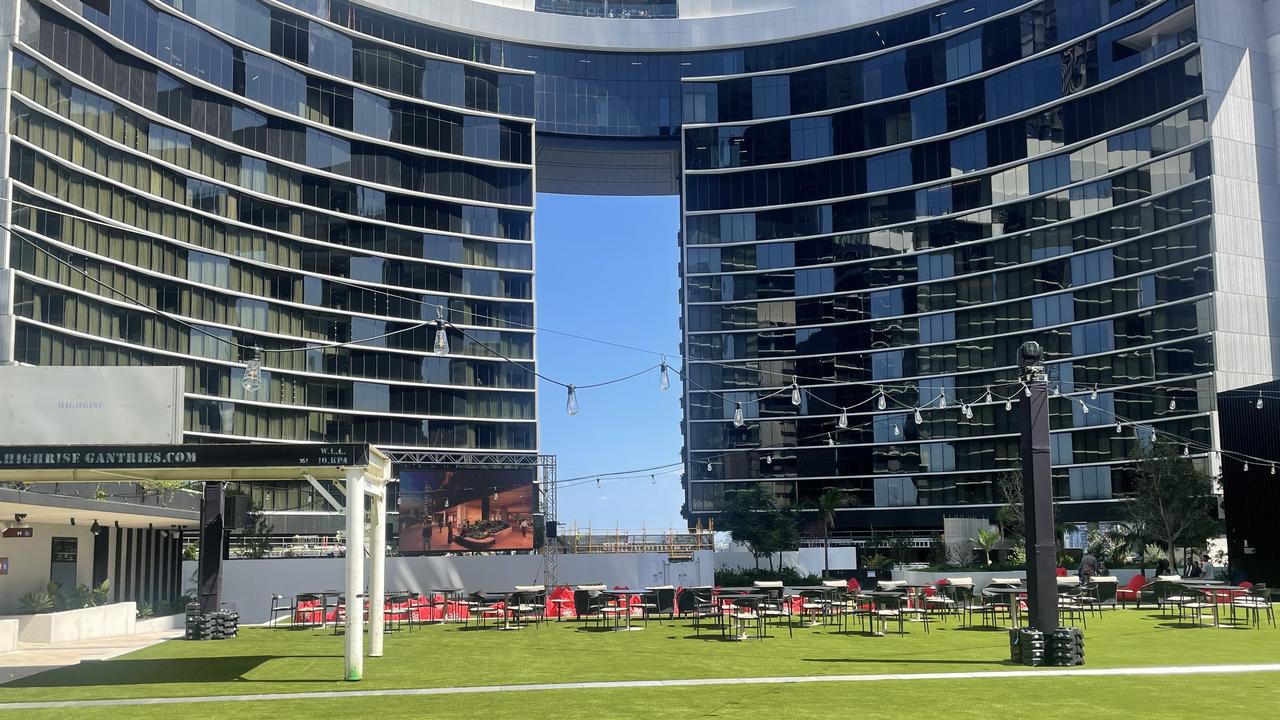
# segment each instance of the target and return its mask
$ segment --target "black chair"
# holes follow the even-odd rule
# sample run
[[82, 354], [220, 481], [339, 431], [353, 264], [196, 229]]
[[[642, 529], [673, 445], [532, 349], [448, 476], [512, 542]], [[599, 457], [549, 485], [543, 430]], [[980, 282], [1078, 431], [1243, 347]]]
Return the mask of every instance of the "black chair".
[[695, 636], [699, 636], [704, 626], [710, 624], [712, 629], [724, 630], [724, 618], [722, 610], [722, 599], [715, 597], [713, 588], [708, 587], [692, 588], [688, 592], [694, 600], [694, 609], [692, 614]]
[[758, 604], [757, 611], [760, 617], [759, 622], [762, 627], [761, 634], [766, 634], [770, 620], [773, 620], [775, 625], [785, 624], [788, 631], [789, 637], [793, 637], [793, 627], [790, 601], [785, 595], [785, 589], [782, 582], [756, 581], [754, 584], [756, 592], [767, 596]]
[[674, 620], [676, 609], [676, 590], [674, 586], [666, 585], [646, 588], [648, 594], [642, 607], [646, 624], [650, 615], [660, 616], [665, 613], [670, 620]]
[[573, 597], [575, 617], [585, 625], [588, 620], [595, 620], [598, 626], [603, 620], [604, 616], [603, 611], [607, 604], [607, 597], [601, 594], [608, 587], [601, 583], [586, 585], [579, 585], [575, 587]]
[[297, 619], [295, 615], [296, 607], [296, 600], [292, 603], [281, 603], [285, 599], [283, 595], [273, 593], [271, 597], [270, 616], [269, 625], [274, 627], [277, 624], [277, 620], [282, 613], [286, 613], [292, 623]]
[[518, 625], [524, 623], [542, 624], [546, 615], [547, 591], [544, 585], [531, 585], [529, 586], [516, 586], [506, 610], [508, 617], [515, 621]]

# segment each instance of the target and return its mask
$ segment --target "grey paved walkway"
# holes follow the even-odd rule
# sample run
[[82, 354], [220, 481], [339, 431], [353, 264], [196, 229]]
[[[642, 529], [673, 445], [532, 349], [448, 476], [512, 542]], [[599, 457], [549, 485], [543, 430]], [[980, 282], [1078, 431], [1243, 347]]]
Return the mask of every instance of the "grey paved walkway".
[[75, 708], [111, 706], [165, 705], [195, 703], [267, 701], [371, 697], [425, 696], [534, 691], [633, 688], [653, 688], [730, 685], [945, 680], [1018, 678], [1148, 676], [1259, 673], [1280, 672], [1280, 663], [1268, 664], [1188, 666], [1091, 669], [1087, 668], [1049, 668], [1005, 671], [975, 672], [813, 676], [693, 679], [573, 683], [379, 690], [362, 690], [304, 693], [282, 693], [222, 696], [0, 703], [0, 710]]
[[84, 661], [97, 661], [110, 659], [126, 653], [132, 652], [169, 639], [182, 636], [182, 629], [158, 633], [49, 644], [20, 642], [17, 650], [0, 654], [0, 686], [8, 682], [59, 667], [74, 665]]

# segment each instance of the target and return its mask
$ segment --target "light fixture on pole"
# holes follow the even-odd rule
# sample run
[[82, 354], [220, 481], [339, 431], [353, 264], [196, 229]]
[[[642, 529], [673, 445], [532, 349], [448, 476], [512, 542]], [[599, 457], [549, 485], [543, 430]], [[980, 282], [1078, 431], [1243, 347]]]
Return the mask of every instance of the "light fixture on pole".
[[450, 350], [446, 328], [446, 324], [442, 307], [437, 306], [437, 311], [438, 317], [435, 322], [436, 328], [433, 346], [433, 353], [438, 356], [443, 356], [449, 354]]
[[670, 384], [669, 369], [664, 355], [662, 355], [660, 362], [660, 376], [659, 389], [663, 391], [669, 390]]
[[576, 416], [579, 412], [579, 407], [576, 392], [576, 387], [572, 384], [567, 385], [567, 392], [566, 411], [569, 416]]
[[253, 357], [247, 361], [242, 377], [241, 384], [245, 392], [250, 394], [257, 393], [262, 387], [261, 375], [262, 359], [263, 354], [261, 348], [255, 346], [253, 349]]

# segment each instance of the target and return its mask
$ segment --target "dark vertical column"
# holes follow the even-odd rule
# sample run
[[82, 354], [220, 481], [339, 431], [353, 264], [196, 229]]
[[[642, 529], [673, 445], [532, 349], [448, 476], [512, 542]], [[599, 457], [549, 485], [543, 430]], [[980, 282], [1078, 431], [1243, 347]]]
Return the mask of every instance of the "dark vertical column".
[[134, 599], [133, 567], [135, 532], [133, 528], [124, 529], [125, 539], [123, 553], [123, 565], [121, 579], [121, 600], [126, 601]]
[[224, 525], [223, 521], [224, 499], [224, 491], [221, 482], [209, 482], [205, 484], [201, 513], [201, 528], [199, 558], [198, 593], [202, 612], [214, 612], [220, 607], [221, 577], [224, 546]]
[[154, 605], [155, 601], [154, 574], [156, 567], [156, 532], [148, 528], [141, 531], [144, 539], [143, 550], [143, 561], [140, 565], [142, 596], [144, 602]]
[[118, 602], [122, 600], [122, 582], [123, 578], [122, 569], [122, 559], [124, 540], [124, 530], [118, 526], [114, 528], [115, 540], [115, 547], [114, 570], [112, 577], [112, 591], [113, 601]]
[[145, 543], [145, 530], [140, 528], [133, 531], [133, 561], [131, 569], [132, 586], [133, 590], [131, 599], [138, 603], [143, 602], [143, 595], [145, 586], [143, 570], [145, 559], [144, 549]]
[[1052, 499], [1052, 479], [1047, 384], [1038, 343], [1026, 343], [1021, 348], [1023, 379], [1029, 390], [1029, 397], [1024, 397], [1021, 404], [1021, 449], [1024, 497], [1026, 566], [1030, 626], [1047, 634], [1055, 630], [1058, 624], [1056, 564], [1056, 548]]
[[109, 578], [109, 557], [110, 535], [110, 529], [99, 525], [99, 529], [93, 536], [93, 555], [92, 586], [96, 588]]
[[157, 580], [157, 597], [164, 602], [169, 601], [172, 597], [168, 591], [172, 572], [171, 565], [171, 543], [165, 531], [157, 531], [159, 547], [159, 556]]

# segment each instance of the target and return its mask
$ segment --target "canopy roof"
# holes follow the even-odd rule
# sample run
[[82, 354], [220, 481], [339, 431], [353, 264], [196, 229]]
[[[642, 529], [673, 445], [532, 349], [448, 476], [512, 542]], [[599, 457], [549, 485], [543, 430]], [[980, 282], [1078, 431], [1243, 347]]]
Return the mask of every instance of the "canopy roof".
[[384, 453], [369, 444], [243, 444], [6, 446], [0, 446], [0, 482], [40, 483], [174, 480], [198, 482], [223, 481], [248, 482], [299, 480], [308, 474], [317, 479], [344, 480], [348, 468], [367, 467], [366, 480], [381, 485], [391, 477], [391, 461]]

